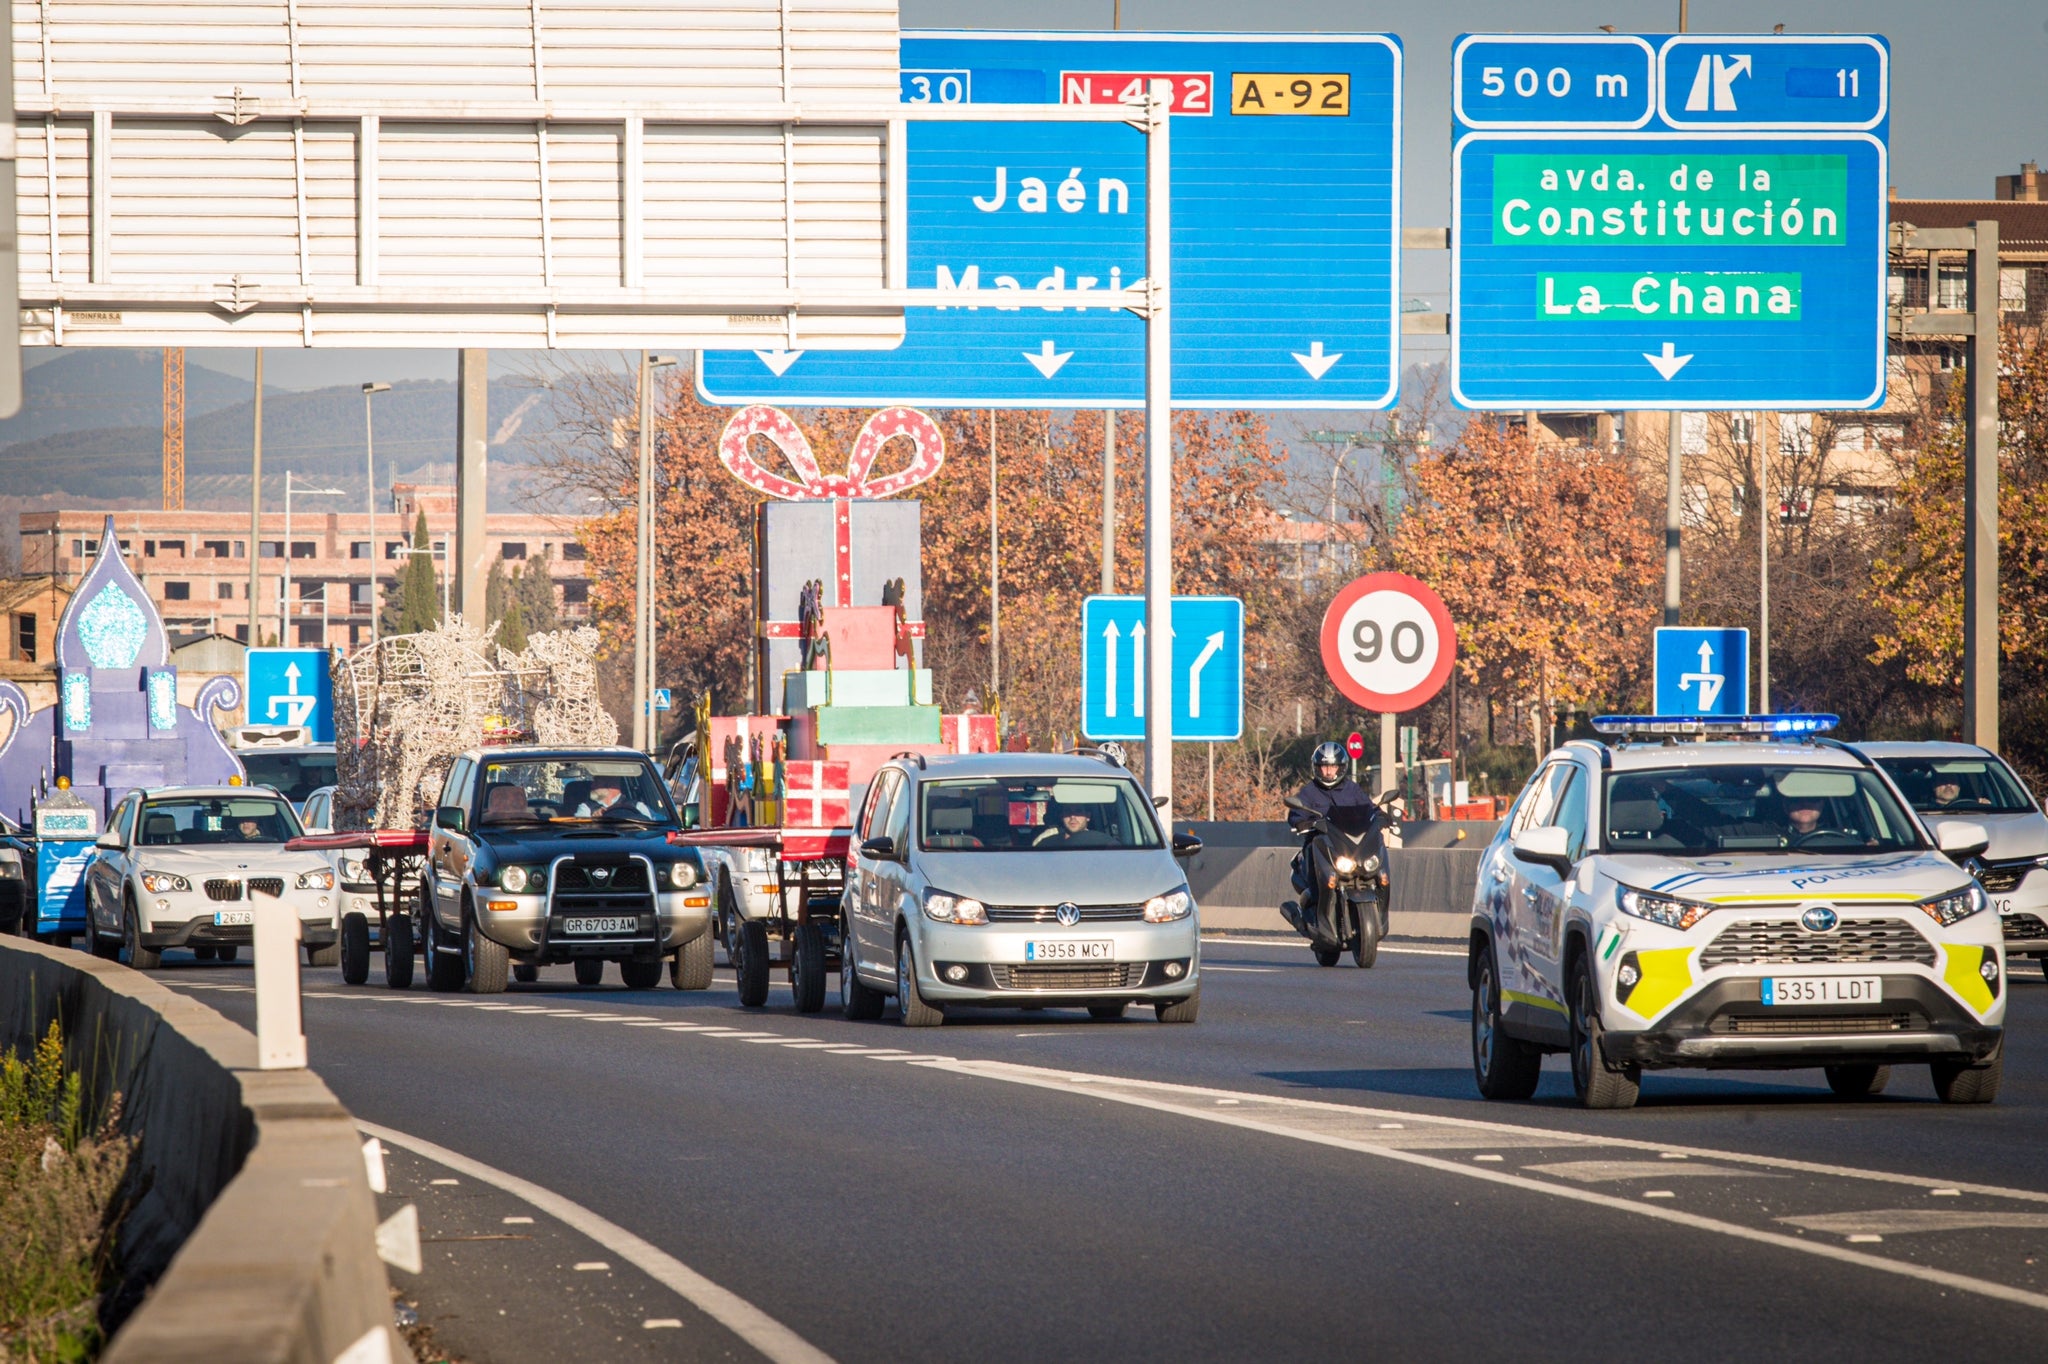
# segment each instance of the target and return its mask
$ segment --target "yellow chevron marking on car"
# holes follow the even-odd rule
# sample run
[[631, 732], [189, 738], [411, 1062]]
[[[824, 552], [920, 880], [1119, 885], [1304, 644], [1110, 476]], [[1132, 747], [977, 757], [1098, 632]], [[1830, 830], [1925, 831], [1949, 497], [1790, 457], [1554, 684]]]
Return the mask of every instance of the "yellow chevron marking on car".
[[1638, 951], [1637, 960], [1643, 975], [1624, 1007], [1646, 1019], [1655, 1018], [1689, 988], [1693, 980], [1690, 964], [1691, 947]]
[[1562, 1014], [1569, 1012], [1562, 1003], [1537, 995], [1502, 988], [1501, 995], [1505, 1002], [1518, 1003]]
[[1980, 971], [1986, 956], [1993, 949], [1974, 945], [1948, 945], [1943, 977], [1948, 986], [1980, 1016], [1992, 1007], [1995, 998]]

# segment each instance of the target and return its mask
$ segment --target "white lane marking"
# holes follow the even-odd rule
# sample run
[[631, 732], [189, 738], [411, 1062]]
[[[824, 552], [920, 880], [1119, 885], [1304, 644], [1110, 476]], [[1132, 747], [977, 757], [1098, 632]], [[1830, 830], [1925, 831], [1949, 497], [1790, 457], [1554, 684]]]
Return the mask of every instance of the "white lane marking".
[[1882, 1242], [1883, 1236], [1875, 1234], [1855, 1234], [1845, 1238], [1852, 1243], [1875, 1243]]
[[534, 1221], [533, 1217], [521, 1216], [507, 1216], [502, 1219], [502, 1225], [532, 1225]]
[[1528, 1165], [1521, 1167], [1525, 1173], [1546, 1174], [1582, 1183], [1621, 1182], [1638, 1179], [1658, 1179], [1672, 1177], [1762, 1178], [1781, 1178], [1785, 1176], [1719, 1164], [1701, 1163], [1672, 1164], [1665, 1161], [1579, 1160]]
[[752, 1044], [771, 1044], [786, 1045], [790, 1040], [786, 1036], [778, 1034], [760, 1034], [756, 1035], [735, 1036], [732, 1040], [740, 1040]]
[[707, 1278], [647, 1241], [563, 1196], [434, 1143], [358, 1119], [362, 1131], [516, 1196], [559, 1220], [686, 1299], [776, 1364], [833, 1364], [832, 1358], [749, 1302]]
[[1245, 973], [1277, 973], [1283, 968], [1271, 967], [1228, 966], [1212, 964], [1204, 964], [1201, 969], [1206, 972]]
[[603, 1261], [577, 1262], [572, 1268], [577, 1272], [609, 1272], [611, 1268], [610, 1263]]
[[1646, 1199], [1670, 1199], [1675, 1198], [1675, 1192], [1668, 1190], [1650, 1190], [1643, 1192], [1642, 1197]]
[[673, 1318], [650, 1318], [643, 1321], [643, 1329], [653, 1330], [658, 1329], [679, 1329], [682, 1325], [681, 1319]]
[[440, 1178], [431, 1180], [430, 1184], [434, 1186], [455, 1186], [459, 1184], [458, 1180], [451, 1178]]
[[832, 1048], [839, 1045], [828, 1041], [804, 1039], [786, 1040], [783, 1045], [792, 1049], [821, 1049]]
[[[1220, 1090], [1109, 1076], [1086, 1076], [1001, 1062], [956, 1062], [947, 1068], [964, 1075], [1085, 1096], [1353, 1152], [1805, 1254], [2047, 1311], [2048, 1295], [1931, 1266], [1902, 1261], [1625, 1198], [1435, 1156], [1418, 1151], [1271, 1120], [1250, 1109], [1197, 1108], [1185, 1101], [1191, 1097], [1218, 1098]], [[1311, 1101], [1249, 1095], [1269, 1110], [1295, 1108], [1372, 1115], [1372, 1110]], [[1904, 1183], [1927, 1183], [1907, 1177], [1813, 1165], [1809, 1171]], [[1643, 1142], [1611, 1141], [1553, 1132], [1557, 1144], [1581, 1142], [1656, 1148]], [[1793, 1166], [1807, 1164], [1720, 1153], [1718, 1158]], [[1431, 1119], [1449, 1124], [1479, 1127], [1506, 1127], [1477, 1120]], [[2015, 1190], [2011, 1194], [2048, 1202], [2048, 1195]], [[1175, 1101], [1134, 1090], [1173, 1095]]]
[[1463, 960], [1468, 954], [1466, 950], [1451, 948], [1423, 948], [1392, 946], [1382, 943], [1379, 952], [1391, 954], [1458, 958]]
[[1809, 1230], [1848, 1235], [1853, 1241], [1859, 1234], [1882, 1235], [1986, 1229], [2015, 1229], [2038, 1230], [2048, 1226], [2048, 1213], [1980, 1211], [1923, 1208], [1919, 1209], [1889, 1209], [1779, 1217], [1775, 1221]]

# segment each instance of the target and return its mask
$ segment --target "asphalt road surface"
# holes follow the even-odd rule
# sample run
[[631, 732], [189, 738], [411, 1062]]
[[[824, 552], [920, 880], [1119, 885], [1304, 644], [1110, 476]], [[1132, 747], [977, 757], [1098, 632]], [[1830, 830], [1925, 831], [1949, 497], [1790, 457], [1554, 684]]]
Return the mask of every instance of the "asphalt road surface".
[[[386, 1211], [417, 1207], [425, 1268], [392, 1278], [451, 1356], [477, 1364], [564, 1359], [975, 1360], [1587, 1359], [2013, 1360], [2048, 1354], [2048, 989], [2036, 964], [2015, 962], [2004, 1090], [1996, 1106], [1963, 1109], [1936, 1103], [1924, 1068], [1899, 1068], [1883, 1097], [1844, 1102], [1813, 1072], [1652, 1073], [1635, 1111], [1590, 1114], [1573, 1108], [1563, 1057], [1551, 1058], [1535, 1102], [1487, 1105], [1472, 1088], [1463, 957], [1447, 946], [1388, 947], [1374, 970], [1317, 969], [1302, 946], [1208, 940], [1201, 1022], [1162, 1027], [1146, 1013], [1103, 1024], [1078, 1011], [976, 1012], [929, 1031], [795, 1014], [782, 984], [763, 1011], [740, 1010], [727, 971], [708, 993], [577, 988], [563, 967], [497, 998], [343, 986], [334, 970], [304, 973], [312, 1064], [389, 1151]], [[253, 1028], [248, 967], [201, 964], [174, 953], [162, 977]]]

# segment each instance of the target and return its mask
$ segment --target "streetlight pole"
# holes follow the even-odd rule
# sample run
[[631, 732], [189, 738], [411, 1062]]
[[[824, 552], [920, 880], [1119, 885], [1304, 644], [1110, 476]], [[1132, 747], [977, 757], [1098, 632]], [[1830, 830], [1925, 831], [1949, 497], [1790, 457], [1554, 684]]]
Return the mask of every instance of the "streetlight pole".
[[[279, 647], [290, 647], [288, 636], [288, 620], [290, 616], [292, 499], [295, 491], [293, 471], [287, 471], [285, 497], [285, 535], [281, 587]], [[299, 495], [343, 495], [344, 490], [333, 488], [296, 489]]]
[[261, 502], [264, 367], [263, 350], [259, 345], [254, 352], [254, 406], [252, 448], [252, 480], [250, 513], [248, 607], [248, 648], [260, 647], [260, 614]]
[[368, 518], [369, 556], [369, 587], [371, 622], [371, 646], [375, 649], [379, 633], [378, 568], [380, 557], [376, 529], [376, 483], [374, 473], [374, 452], [372, 426], [372, 398], [375, 394], [390, 391], [390, 383], [366, 382], [360, 386], [364, 397], [366, 445], [366, 499]]
[[654, 569], [654, 370], [676, 365], [676, 356], [654, 355], [642, 350], [638, 393], [639, 453], [639, 505], [637, 523], [635, 715], [634, 747], [650, 752], [654, 733], [652, 706], [657, 670], [654, 656], [656, 623]]

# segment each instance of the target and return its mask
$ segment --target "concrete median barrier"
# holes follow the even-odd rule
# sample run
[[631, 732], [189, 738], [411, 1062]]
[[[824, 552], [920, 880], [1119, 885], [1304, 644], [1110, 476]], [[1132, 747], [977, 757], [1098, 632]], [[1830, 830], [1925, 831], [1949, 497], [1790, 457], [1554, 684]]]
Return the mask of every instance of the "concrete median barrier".
[[[1284, 900], [1296, 898], [1290, 879], [1290, 863], [1301, 842], [1282, 822], [1216, 822], [1176, 823], [1204, 840], [1204, 850], [1187, 864], [1190, 887], [1197, 901], [1205, 929], [1226, 932], [1278, 933], [1295, 936], [1277, 909]], [[1396, 937], [1464, 941], [1481, 858], [1499, 823], [1468, 821], [1409, 821], [1404, 826], [1402, 846], [1390, 851], [1390, 933]]]
[[258, 1071], [254, 1036], [207, 1007], [119, 964], [10, 937], [0, 939], [0, 1041], [17, 1049], [35, 1043], [55, 1019], [61, 1025], [69, 1067], [78, 1071], [96, 1106], [121, 1093], [125, 1128], [140, 1139], [129, 1188], [138, 1195], [122, 1229], [118, 1251], [124, 1304], [133, 1306], [102, 1357], [109, 1364], [203, 1360], [213, 1364], [375, 1362], [412, 1357], [393, 1329], [389, 1282], [374, 1247], [376, 1209], [352, 1117], [311, 1071]]

